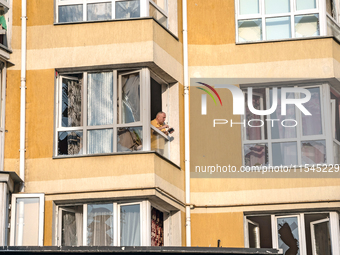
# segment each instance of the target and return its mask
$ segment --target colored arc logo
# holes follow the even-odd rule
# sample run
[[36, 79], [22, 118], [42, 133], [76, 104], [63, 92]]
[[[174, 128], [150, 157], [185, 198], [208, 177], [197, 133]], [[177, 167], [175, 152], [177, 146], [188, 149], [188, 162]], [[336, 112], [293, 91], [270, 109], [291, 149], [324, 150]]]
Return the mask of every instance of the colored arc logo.
[[[204, 86], [205, 86], [215, 93], [215, 94], [218, 98], [221, 105], [222, 107], [222, 102], [220, 97], [216, 90], [211, 86], [207, 84], [200, 82], [196, 82], [198, 83]], [[211, 98], [212, 98], [215, 103], [216, 104], [217, 104], [215, 99], [211, 92], [210, 92], [207, 90], [203, 88], [198, 87], [196, 88], [204, 91], [208, 94], [209, 94]]]

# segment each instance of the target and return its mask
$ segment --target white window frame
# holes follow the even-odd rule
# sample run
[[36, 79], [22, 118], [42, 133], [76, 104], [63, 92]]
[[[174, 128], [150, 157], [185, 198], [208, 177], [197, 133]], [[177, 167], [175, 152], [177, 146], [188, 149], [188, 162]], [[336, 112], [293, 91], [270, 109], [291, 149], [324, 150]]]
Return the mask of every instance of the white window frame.
[[[83, 20], [77, 22], [84, 22], [88, 21], [87, 18], [87, 4], [100, 3], [111, 3], [112, 11], [111, 9], [112, 15], [111, 20], [115, 20], [115, 6], [116, 2], [129, 1], [127, 0], [55, 0], [56, 4], [56, 9], [55, 7], [56, 12], [55, 21], [57, 23], [59, 23], [59, 16], [58, 9], [59, 6], [76, 5], [82, 5], [83, 13]], [[167, 18], [167, 23], [166, 28], [168, 28], [168, 22], [169, 18], [168, 13], [168, 0], [165, 0], [165, 2], [166, 8], [164, 9], [159, 6], [152, 0], [139, 0], [140, 2], [140, 17], [137, 18], [148, 17], [149, 15], [149, 5], [153, 6], [161, 13]], [[5, 0], [0, 0], [0, 1], [4, 1]], [[121, 20], [125, 20], [123, 19], [118, 19]], [[129, 19], [133, 19], [135, 18], [131, 18]]]
[[10, 8], [10, 0], [5, 1], [7, 0], [0, 0], [0, 5], [2, 5], [8, 8], [9, 10]]
[[12, 194], [11, 218], [11, 222], [10, 241], [10, 245], [13, 246], [15, 245], [15, 238], [16, 218], [16, 210], [17, 210], [16, 206], [16, 202], [18, 198], [38, 198], [39, 200], [39, 219], [38, 240], [38, 246], [43, 246], [44, 238], [44, 197], [45, 195], [41, 193], [28, 193], [26, 194]]
[[[246, 248], [250, 248], [249, 239], [249, 228], [248, 224], [252, 224], [252, 225], [256, 226], [257, 231], [256, 232], [256, 247], [254, 248], [261, 248], [260, 245], [260, 228], [259, 224], [248, 219], [246, 218], [248, 217], [244, 216], [244, 223], [245, 221], [244, 228], [245, 237], [244, 239]], [[247, 235], [247, 239], [246, 237]]]
[[[298, 123], [296, 127], [296, 138], [292, 138], [274, 139], [271, 138], [271, 122], [267, 121], [264, 125], [266, 125], [267, 131], [267, 139], [255, 140], [246, 140], [246, 128], [241, 124], [242, 146], [242, 160], [244, 166], [245, 164], [244, 145], [251, 144], [266, 144], [268, 149], [268, 165], [273, 166], [273, 161], [272, 144], [276, 143], [297, 142], [297, 148], [298, 166], [302, 166], [302, 160], [301, 143], [305, 141], [318, 141], [323, 140], [325, 141], [326, 155], [326, 162], [321, 164], [334, 164], [333, 149], [333, 144], [332, 125], [326, 125], [326, 123], [331, 123], [331, 105], [329, 104], [330, 100], [330, 85], [326, 83], [322, 83], [324, 84], [319, 84], [307, 86], [303, 85], [295, 86], [293, 87], [309, 88], [313, 88], [318, 87], [320, 92], [321, 119], [322, 123], [321, 124], [323, 133], [319, 135], [302, 136], [302, 114], [300, 110], [295, 107], [295, 116]], [[273, 87], [265, 86], [266, 100], [265, 106], [270, 104], [270, 97], [269, 90]], [[246, 121], [245, 117], [241, 115], [241, 121], [242, 123]], [[267, 119], [270, 119], [270, 115], [267, 115]], [[295, 94], [296, 99], [299, 93]]]
[[[81, 126], [75, 127], [62, 127], [62, 78], [73, 79], [68, 75], [72, 73], [58, 74], [56, 81], [56, 93], [57, 97], [56, 101], [55, 128], [54, 156], [59, 157], [72, 157], [84, 155], [102, 155], [100, 154], [87, 154], [87, 130], [113, 129], [113, 152], [103, 154], [112, 154], [119, 153], [117, 147], [117, 132], [118, 128], [129, 127], [142, 127], [143, 137], [143, 147], [142, 151], [151, 151], [151, 134], [150, 130], [153, 129], [157, 134], [161, 136], [167, 141], [170, 141], [169, 137], [162, 132], [155, 128], [150, 124], [151, 120], [151, 114], [150, 116], [151, 106], [150, 81], [151, 77], [161, 85], [167, 85], [155, 74], [147, 68], [138, 68], [134, 69], [121, 71], [119, 70], [104, 70], [92, 71], [95, 72], [113, 72], [113, 123], [108, 125], [99, 125], [89, 126], [87, 123], [87, 84], [88, 86], [87, 78], [87, 74], [93, 72], [73, 72], [73, 74], [83, 74], [82, 95], [82, 100], [81, 107], [82, 111]], [[117, 106], [117, 92], [121, 94], [121, 87], [120, 76], [127, 74], [135, 73], [139, 71], [140, 79], [140, 121], [136, 122], [119, 124], [116, 117], [118, 109]], [[75, 155], [58, 155], [58, 133], [63, 131], [67, 132], [72, 131], [78, 131], [82, 132], [83, 153]], [[166, 100], [166, 105], [169, 105], [169, 89], [168, 86], [165, 93], [167, 93]], [[168, 157], [170, 160], [170, 146], [169, 142], [167, 144], [169, 153]], [[124, 152], [127, 153], [134, 153], [134, 151], [130, 152]], [[165, 112], [169, 112], [166, 108]]]
[[[247, 217], [262, 216], [270, 216], [271, 218], [270, 222], [271, 226], [272, 238], [272, 244], [273, 248], [278, 249], [278, 238], [277, 219], [279, 218], [298, 217], [299, 243], [300, 255], [307, 255], [306, 236], [305, 215], [312, 214], [319, 214], [326, 213], [330, 215], [328, 219], [330, 223], [330, 229], [332, 249], [332, 255], [340, 255], [340, 246], [339, 213], [334, 211], [323, 211], [317, 212], [309, 211], [311, 212], [295, 213], [290, 214], [288, 213], [284, 214], [280, 213], [268, 214], [260, 214], [244, 215], [244, 234], [245, 248], [249, 248], [249, 244], [248, 221], [250, 221]], [[313, 241], [312, 233], [312, 229], [310, 229], [311, 235]], [[325, 220], [323, 218], [320, 222]]]
[[241, 0], [235, 0], [235, 24], [236, 28], [235, 32], [236, 36], [236, 43], [248, 43], [254, 41], [244, 42], [239, 42], [238, 27], [238, 21], [244, 20], [257, 19], [261, 19], [261, 28], [262, 32], [261, 35], [262, 39], [257, 42], [263, 41], [267, 41], [266, 36], [266, 18], [290, 17], [291, 34], [291, 38], [284, 38], [278, 40], [284, 40], [293, 38], [297, 38], [295, 35], [295, 16], [313, 14], [317, 14], [319, 18], [319, 32], [320, 36], [326, 35], [327, 30], [326, 17], [326, 5], [325, 1], [321, 0], [316, 0], [316, 9], [300, 10], [296, 10], [296, 0], [290, 0], [289, 5], [290, 3], [290, 12], [285, 13], [269, 14], [265, 14], [265, 0], [259, 0], [259, 14], [253, 14], [241, 15], [239, 10], [240, 6], [239, 1]]
[[83, 206], [83, 224], [82, 228], [83, 234], [83, 241], [82, 245], [87, 247], [87, 206], [90, 204], [113, 204], [113, 246], [120, 246], [120, 207], [128, 205], [140, 205], [140, 235], [141, 239], [140, 242], [141, 246], [151, 246], [151, 208], [153, 207], [163, 212], [163, 215], [167, 214], [167, 220], [163, 219], [164, 221], [164, 246], [168, 246], [171, 245], [171, 216], [170, 212], [157, 204], [154, 203], [147, 200], [141, 201], [118, 201], [114, 202], [100, 201], [85, 203], [80, 203], [60, 204], [55, 207], [55, 237], [54, 241], [56, 245], [61, 246], [61, 232], [62, 224], [61, 211], [68, 207], [75, 206]]
[[[327, 222], [329, 223], [330, 222], [329, 218], [325, 218], [325, 219], [318, 220], [316, 221], [310, 222], [311, 238], [312, 248], [313, 255], [317, 255], [316, 251], [315, 236], [314, 226], [317, 224]], [[330, 233], [329, 233], [330, 235], [332, 234]]]

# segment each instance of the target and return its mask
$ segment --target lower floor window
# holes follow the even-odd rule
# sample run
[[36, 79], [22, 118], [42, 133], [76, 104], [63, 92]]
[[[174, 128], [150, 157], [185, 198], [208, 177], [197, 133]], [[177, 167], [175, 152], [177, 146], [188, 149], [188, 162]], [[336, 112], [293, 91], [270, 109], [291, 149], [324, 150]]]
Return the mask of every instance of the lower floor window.
[[245, 239], [247, 248], [277, 248], [282, 249], [284, 255], [326, 255], [337, 254], [339, 251], [338, 243], [339, 237], [339, 216], [337, 212], [321, 212], [315, 213], [312, 212], [308, 213], [301, 213], [285, 215], [281, 214], [250, 216], [245, 217], [246, 237]]
[[136, 246], [146, 245], [159, 246], [164, 246], [164, 225], [168, 217], [169, 213], [157, 209], [146, 200], [141, 202], [127, 203], [99, 203], [75, 205], [66, 205], [58, 206], [58, 245], [67, 246]]

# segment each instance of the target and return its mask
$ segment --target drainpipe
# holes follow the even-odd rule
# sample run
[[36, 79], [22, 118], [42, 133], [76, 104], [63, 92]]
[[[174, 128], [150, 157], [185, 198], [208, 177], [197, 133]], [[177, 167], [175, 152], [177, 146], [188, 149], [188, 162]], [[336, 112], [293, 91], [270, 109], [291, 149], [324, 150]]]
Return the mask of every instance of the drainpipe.
[[185, 114], [184, 112], [185, 118], [184, 122], [185, 130], [185, 190], [186, 196], [185, 194], [186, 201], [185, 199], [186, 205], [186, 246], [191, 247], [191, 232], [190, 199], [190, 163], [189, 130], [189, 91], [188, 68], [188, 49], [187, 26], [187, 0], [182, 0], [183, 24], [183, 54], [184, 76], [184, 106]]
[[23, 181], [22, 188], [21, 186], [21, 191], [24, 192], [25, 169], [25, 124], [26, 90], [26, 40], [27, 18], [26, 14], [27, 4], [27, 0], [22, 0], [22, 6], [21, 29], [21, 88], [20, 86], [21, 91], [20, 112], [20, 176]]

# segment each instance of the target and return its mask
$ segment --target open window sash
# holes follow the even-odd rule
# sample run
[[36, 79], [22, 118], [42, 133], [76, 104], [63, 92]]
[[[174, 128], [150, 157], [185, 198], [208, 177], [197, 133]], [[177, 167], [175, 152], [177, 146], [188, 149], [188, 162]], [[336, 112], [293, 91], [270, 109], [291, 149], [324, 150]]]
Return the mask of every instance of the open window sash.
[[261, 248], [260, 245], [260, 228], [259, 224], [255, 222], [248, 219], [246, 219], [246, 227], [248, 235], [248, 242], [247, 244], [248, 248]]
[[43, 246], [44, 224], [44, 194], [13, 194], [12, 197], [11, 225], [10, 242], [10, 246]]
[[311, 235], [312, 249], [313, 255], [332, 255], [331, 235], [330, 222], [329, 218], [325, 218], [320, 220], [314, 221], [310, 223]]
[[59, 207], [58, 214], [58, 220], [59, 224], [58, 231], [58, 245], [61, 246], [79, 246], [83, 244], [82, 241], [82, 233], [83, 217], [82, 212], [78, 212], [74, 209], [69, 208], [65, 207]]

